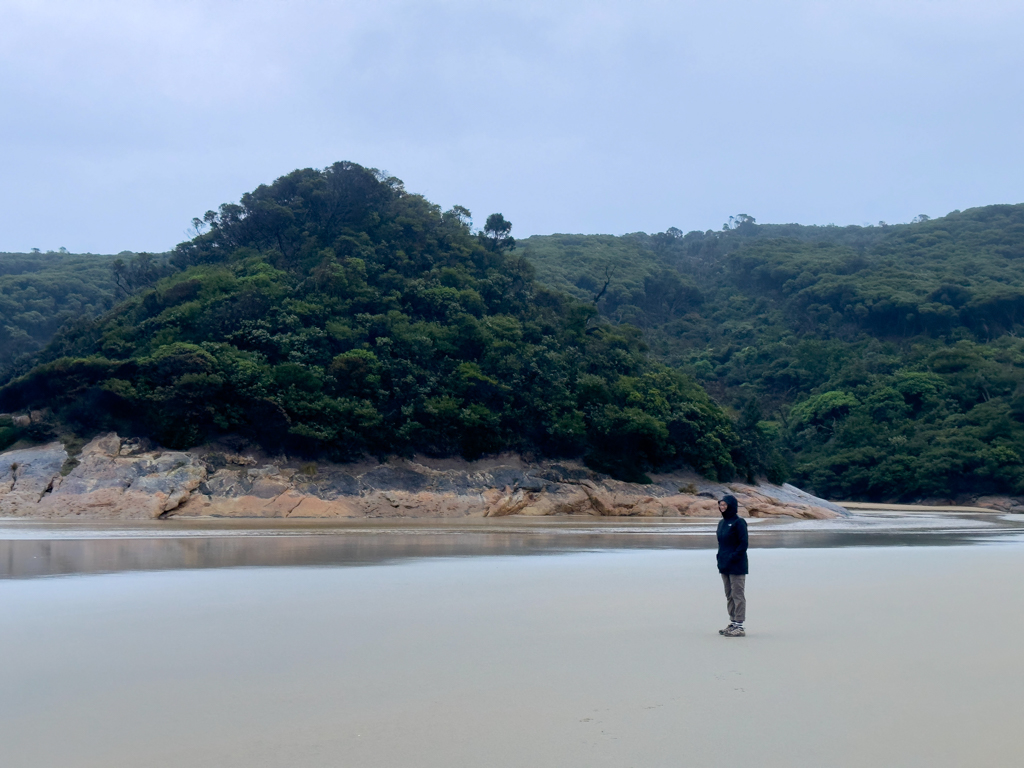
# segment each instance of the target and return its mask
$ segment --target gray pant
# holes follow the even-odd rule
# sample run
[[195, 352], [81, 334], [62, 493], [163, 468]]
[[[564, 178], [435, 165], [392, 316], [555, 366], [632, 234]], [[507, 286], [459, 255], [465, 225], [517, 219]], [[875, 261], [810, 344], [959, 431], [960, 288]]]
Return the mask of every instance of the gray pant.
[[745, 575], [720, 574], [723, 580], [729, 615], [732, 622], [743, 623], [745, 619], [746, 602], [745, 595]]

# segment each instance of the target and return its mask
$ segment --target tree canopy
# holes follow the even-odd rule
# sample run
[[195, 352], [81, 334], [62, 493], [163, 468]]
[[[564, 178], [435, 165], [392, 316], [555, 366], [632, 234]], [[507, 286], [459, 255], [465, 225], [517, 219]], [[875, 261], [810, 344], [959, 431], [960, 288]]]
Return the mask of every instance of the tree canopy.
[[118, 259], [131, 261], [137, 255], [128, 253], [117, 256], [66, 253], [62, 252], [0, 253], [0, 376], [6, 377], [17, 371], [24, 372], [31, 363], [32, 356], [46, 345], [62, 325], [99, 315], [111, 309], [124, 294], [120, 294], [112, 277], [111, 266]]
[[[547, 456], [582, 456], [593, 466], [627, 479], [642, 479], [646, 471], [687, 463], [714, 477], [760, 472], [726, 414], [691, 377], [649, 360], [638, 329], [603, 321], [593, 306], [539, 285], [530, 264], [516, 252], [509, 221], [495, 213], [479, 235], [471, 232], [469, 212], [460, 206], [447, 211], [406, 190], [400, 181], [350, 162], [295, 171], [195, 220], [196, 237], [177, 246], [165, 263], [174, 272], [148, 285], [147, 264], [136, 264], [141, 286], [111, 313], [60, 331], [30, 370], [0, 390], [0, 409], [47, 406], [80, 430], [107, 428], [148, 435], [171, 447], [189, 447], [220, 433], [243, 432], [270, 448], [326, 454], [337, 459], [410, 452], [472, 457], [507, 450]], [[128, 264], [118, 266], [122, 283], [132, 275]]]
[[[474, 233], [471, 212], [460, 205], [445, 211], [374, 170], [342, 162], [324, 170], [298, 170], [192, 221], [196, 236], [163, 255], [0, 254], [0, 410], [48, 406], [80, 432], [112, 427], [183, 448], [223, 433], [241, 432], [271, 447], [339, 457], [419, 452], [470, 457], [506, 450], [542, 456], [577, 456], [623, 479], [686, 463], [712, 476], [788, 478], [824, 496], [880, 500], [933, 498], [994, 492], [1024, 493], [1024, 205], [995, 205], [897, 225], [850, 227], [758, 224], [748, 213], [730, 217], [720, 231], [512, 237], [512, 223], [496, 212]], [[17, 439], [18, 429], [0, 423], [0, 445]]]
[[539, 279], [587, 301], [610, 273], [612, 280], [596, 306], [610, 320], [638, 325], [655, 356], [675, 369], [690, 373], [737, 416], [741, 437], [753, 431], [786, 461], [785, 473], [815, 492], [835, 498], [908, 499], [994, 492], [1024, 494], [1024, 300], [1024, 205], [1000, 205], [955, 212], [941, 218], [918, 217], [912, 224], [865, 227], [808, 227], [797, 225], [759, 225], [749, 215], [736, 216], [720, 231], [599, 236], [558, 235], [520, 240], [521, 252], [536, 266]]

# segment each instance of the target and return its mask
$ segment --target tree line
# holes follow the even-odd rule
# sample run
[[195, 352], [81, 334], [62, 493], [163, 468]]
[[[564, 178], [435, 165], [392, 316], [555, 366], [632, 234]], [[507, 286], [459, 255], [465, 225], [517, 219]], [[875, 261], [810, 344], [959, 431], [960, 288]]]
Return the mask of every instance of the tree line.
[[226, 433], [243, 433], [267, 447], [344, 460], [367, 454], [480, 455], [510, 450], [536, 456], [581, 457], [592, 466], [624, 479], [643, 480], [647, 472], [690, 464], [713, 478], [764, 472], [726, 414], [691, 377], [650, 359], [638, 329], [606, 321], [593, 306], [537, 283], [532, 265], [518, 254], [509, 223], [500, 213], [489, 216], [482, 231], [472, 232], [469, 210], [459, 207], [443, 211], [395, 179], [349, 162], [322, 169], [297, 170], [197, 219], [195, 236], [157, 263], [135, 261], [140, 280], [126, 300], [102, 316], [62, 328], [27, 372], [10, 378], [0, 392], [0, 409], [50, 408], [64, 424], [81, 433], [103, 429], [150, 436], [170, 447], [185, 448]]
[[[1024, 269], [1024, 205], [987, 206], [905, 224], [858, 227], [765, 225], [742, 213], [715, 231], [513, 237], [511, 223], [495, 213], [475, 232], [470, 211], [458, 205], [445, 212], [392, 178], [348, 162], [325, 169], [296, 171], [194, 220], [195, 236], [166, 254], [0, 254], [0, 409], [49, 406], [65, 426], [83, 433], [112, 427], [182, 448], [228, 432], [241, 432], [271, 447], [339, 458], [416, 452], [473, 457], [508, 449], [538, 456], [576, 456], [620, 478], [642, 479], [647, 472], [688, 464], [713, 477], [789, 479], [830, 498], [905, 500], [985, 493], [1024, 493]], [[0, 442], [17, 440], [18, 430], [6, 424]]]
[[640, 233], [620, 237], [559, 235], [522, 240], [523, 254], [536, 265], [540, 279], [583, 300], [593, 299], [609, 273], [613, 279], [595, 306], [611, 321], [637, 325], [656, 358], [697, 378], [732, 414], [741, 436], [770, 447], [785, 464], [779, 471], [815, 492], [835, 498], [905, 500], [988, 493], [1024, 493], [1024, 351], [1024, 205], [1000, 205], [955, 212], [940, 218], [919, 217], [911, 224], [864, 227], [815, 227], [759, 224], [750, 216], [737, 217], [720, 231]]

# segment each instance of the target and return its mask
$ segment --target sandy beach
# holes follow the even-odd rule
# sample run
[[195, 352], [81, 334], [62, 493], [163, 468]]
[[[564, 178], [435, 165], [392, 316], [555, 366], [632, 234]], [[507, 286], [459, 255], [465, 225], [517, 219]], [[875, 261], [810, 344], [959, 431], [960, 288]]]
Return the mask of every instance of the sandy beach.
[[0, 764], [12, 768], [47, 766], [123, 768], [161, 767], [464, 766], [1008, 766], [1019, 762], [1019, 698], [1024, 670], [1018, 639], [1024, 634], [1024, 545], [1012, 538], [971, 545], [766, 548], [752, 551], [747, 638], [727, 640], [716, 633], [727, 622], [711, 549], [554, 550], [549, 554], [412, 557], [343, 568], [320, 565], [169, 570], [0, 580]]

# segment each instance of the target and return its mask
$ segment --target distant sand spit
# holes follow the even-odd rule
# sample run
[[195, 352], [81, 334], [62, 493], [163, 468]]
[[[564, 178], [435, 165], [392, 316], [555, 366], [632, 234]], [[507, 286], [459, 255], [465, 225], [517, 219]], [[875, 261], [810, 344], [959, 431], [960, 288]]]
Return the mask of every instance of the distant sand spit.
[[918, 513], [937, 512], [970, 513], [999, 513], [1003, 510], [986, 507], [956, 505], [893, 504], [860, 502], [852, 501], [837, 502], [847, 509], [864, 512], [883, 511]]

